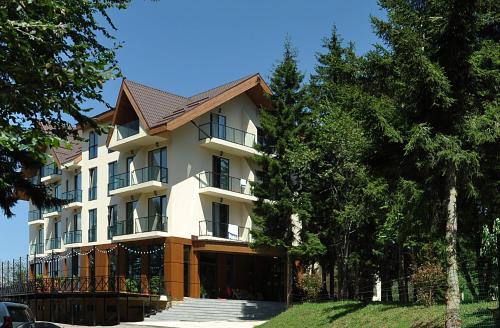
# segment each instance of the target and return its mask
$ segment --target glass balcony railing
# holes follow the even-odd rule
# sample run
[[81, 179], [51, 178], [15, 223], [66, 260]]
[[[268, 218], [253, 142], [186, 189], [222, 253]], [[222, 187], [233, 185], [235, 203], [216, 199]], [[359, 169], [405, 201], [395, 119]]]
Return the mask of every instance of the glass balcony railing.
[[165, 167], [154, 166], [150, 167], [147, 167], [123, 173], [110, 177], [110, 181], [108, 185], [108, 190], [110, 191], [130, 186], [135, 185], [149, 181], [159, 181], [164, 183], [168, 183], [168, 169]]
[[97, 239], [97, 231], [96, 227], [93, 227], [88, 229], [88, 242], [95, 242]]
[[63, 236], [64, 240], [64, 243], [67, 244], [81, 243], [82, 241], [82, 231], [80, 230], [72, 230], [74, 231], [69, 231], [65, 232]]
[[156, 231], [162, 231], [166, 232], [168, 227], [167, 222], [167, 216], [155, 215], [151, 216], [139, 218], [136, 219], [135, 231], [136, 233]]
[[254, 134], [241, 130], [224, 125], [215, 123], [207, 123], [199, 125], [199, 141], [208, 138], [216, 138], [220, 139], [241, 145], [249, 147], [253, 147], [256, 141], [256, 137]]
[[61, 170], [57, 167], [56, 163], [52, 163], [47, 165], [46, 165], [41, 168], [41, 176], [42, 178], [45, 177], [52, 175], [61, 175]]
[[67, 203], [80, 202], [82, 202], [82, 190], [71, 190], [73, 191], [69, 191], [62, 193], [62, 195], [61, 199], [67, 201]]
[[28, 222], [34, 221], [42, 219], [41, 212], [40, 210], [31, 210], [33, 211], [29, 211], [28, 216]]
[[198, 174], [199, 182], [199, 187], [202, 188], [209, 187], [213, 187], [221, 189], [239, 193], [247, 195], [252, 195], [252, 190], [250, 184], [247, 180], [240, 178], [233, 177], [228, 175], [212, 172], [203, 172]]
[[112, 226], [108, 227], [108, 236], [110, 239], [115, 236], [120, 236], [124, 235], [131, 234], [134, 232], [134, 227], [133, 220], [123, 220], [116, 222], [116, 224]]
[[30, 255], [36, 255], [43, 254], [44, 252], [44, 247], [43, 243], [33, 243], [35, 244], [30, 244], [29, 249], [30, 247]]
[[47, 207], [42, 209], [42, 214], [45, 214], [55, 212], [59, 212], [61, 211], [61, 207], [59, 206], [50, 206], [52, 207]]
[[46, 240], [46, 247], [48, 250], [59, 249], [61, 248], [61, 237], [57, 237], [55, 238], [51, 238]]
[[203, 220], [199, 222], [199, 236], [208, 236], [226, 239], [233, 240], [249, 242], [251, 241], [250, 229], [246, 227], [238, 226], [238, 225], [208, 220]]
[[139, 122], [140, 121], [136, 120], [125, 124], [119, 125], [117, 125], [117, 140], [121, 140], [127, 138], [131, 136], [139, 133]]

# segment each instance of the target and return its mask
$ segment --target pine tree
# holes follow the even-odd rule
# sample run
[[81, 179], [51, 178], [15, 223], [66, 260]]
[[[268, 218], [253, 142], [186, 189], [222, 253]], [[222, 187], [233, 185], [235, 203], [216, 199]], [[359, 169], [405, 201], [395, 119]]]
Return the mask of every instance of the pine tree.
[[379, 2], [388, 13], [388, 20], [373, 19], [376, 32], [388, 45], [392, 60], [392, 77], [394, 84], [393, 97], [401, 110], [403, 121], [400, 127], [403, 136], [404, 152], [407, 163], [414, 163], [415, 179], [424, 192], [423, 196], [435, 225], [445, 232], [446, 256], [448, 283], [446, 302], [446, 327], [460, 327], [459, 309], [460, 301], [457, 254], [458, 223], [461, 218], [459, 210], [465, 206], [458, 201], [465, 199], [464, 195], [474, 191], [474, 181], [485, 165], [483, 149], [498, 146], [499, 136], [498, 121], [499, 117], [498, 90], [493, 91], [484, 83], [489, 77], [480, 75], [473, 59], [485, 53], [490, 66], [499, 66], [491, 51], [498, 39], [498, 18], [493, 18], [498, 10], [498, 4], [492, 1], [431, 1], [383, 0]]

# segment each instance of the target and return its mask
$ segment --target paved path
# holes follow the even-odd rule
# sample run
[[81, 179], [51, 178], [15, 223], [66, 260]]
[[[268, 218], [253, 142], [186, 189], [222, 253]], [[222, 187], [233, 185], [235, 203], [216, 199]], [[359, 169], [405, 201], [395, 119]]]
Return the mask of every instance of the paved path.
[[[182, 328], [252, 328], [264, 323], [266, 321], [255, 321], [251, 320], [243, 321], [231, 321], [215, 321], [199, 322], [177, 321], [164, 321], [146, 322], [122, 323], [118, 326], [95, 326], [106, 328], [112, 327], [129, 328], [149, 327]], [[47, 323], [46, 328], [53, 328], [57, 327], [66, 328], [89, 328], [89, 326], [82, 326], [66, 324], [54, 323]]]

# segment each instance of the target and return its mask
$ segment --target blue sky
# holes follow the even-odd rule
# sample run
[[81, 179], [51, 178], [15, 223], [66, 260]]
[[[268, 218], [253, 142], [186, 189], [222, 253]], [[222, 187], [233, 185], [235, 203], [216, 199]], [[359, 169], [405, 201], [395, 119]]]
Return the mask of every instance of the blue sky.
[[[284, 39], [288, 34], [297, 49], [300, 69], [307, 75], [313, 71], [315, 63], [315, 53], [321, 50], [322, 38], [329, 36], [333, 23], [346, 42], [355, 41], [357, 53], [362, 54], [369, 50], [378, 40], [372, 31], [369, 15], [383, 16], [375, 0], [265, 0], [159, 1], [135, 0], [127, 10], [113, 12], [112, 16], [118, 30], [114, 34], [124, 45], [118, 52], [119, 63], [126, 78], [164, 90], [187, 96], [256, 72], [260, 73], [267, 79], [275, 63], [280, 58]], [[0, 259], [9, 259], [25, 255], [28, 250], [27, 202], [19, 202], [14, 211], [17, 216], [6, 220], [0, 210]], [[111, 105], [115, 104], [120, 81], [110, 81], [104, 88], [104, 97]], [[104, 106], [98, 106], [90, 113], [95, 114], [104, 110]]]

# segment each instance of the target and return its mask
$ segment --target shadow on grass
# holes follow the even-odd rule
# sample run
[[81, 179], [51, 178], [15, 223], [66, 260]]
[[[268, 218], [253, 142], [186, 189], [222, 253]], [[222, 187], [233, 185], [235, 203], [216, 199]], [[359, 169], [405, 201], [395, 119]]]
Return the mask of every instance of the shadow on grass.
[[[468, 324], [465, 326], [469, 328], [490, 327], [499, 327], [500, 323], [499, 316], [500, 314], [498, 309], [493, 309], [486, 308], [480, 309], [475, 311], [471, 313], [462, 314], [462, 322], [466, 322], [470, 320], [475, 322], [472, 324]], [[494, 325], [497, 324], [497, 326]]]
[[334, 311], [340, 311], [336, 313], [328, 316], [327, 318], [330, 323], [340, 318], [357, 311], [361, 309], [367, 305], [365, 304], [352, 302], [354, 303], [348, 303], [336, 304], [322, 310], [325, 314]]

